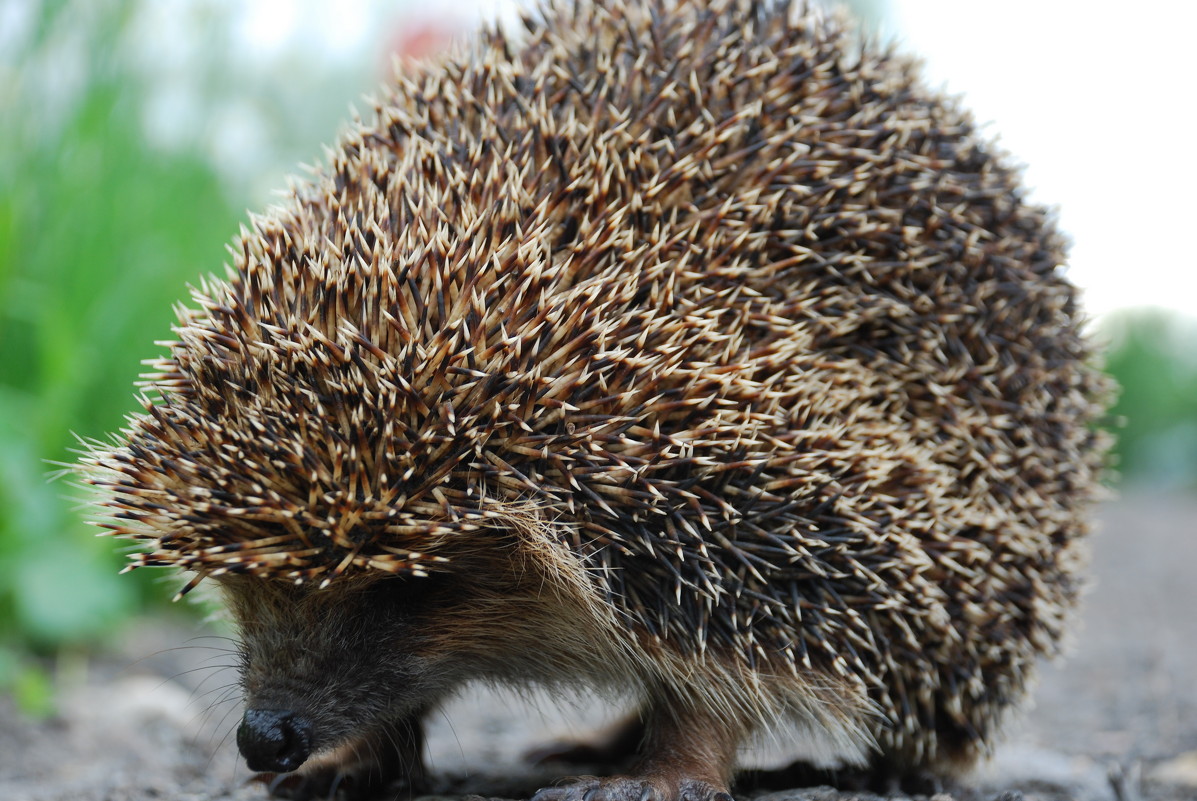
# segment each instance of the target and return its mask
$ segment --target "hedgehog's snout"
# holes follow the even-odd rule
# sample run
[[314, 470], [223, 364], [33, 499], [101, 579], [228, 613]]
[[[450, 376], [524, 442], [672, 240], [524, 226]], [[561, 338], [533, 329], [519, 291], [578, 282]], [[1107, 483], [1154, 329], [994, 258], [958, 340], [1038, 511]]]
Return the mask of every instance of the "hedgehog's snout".
[[237, 745], [249, 768], [254, 771], [284, 773], [293, 771], [300, 767], [310, 754], [312, 726], [307, 718], [289, 711], [253, 709], [247, 709], [237, 732]]

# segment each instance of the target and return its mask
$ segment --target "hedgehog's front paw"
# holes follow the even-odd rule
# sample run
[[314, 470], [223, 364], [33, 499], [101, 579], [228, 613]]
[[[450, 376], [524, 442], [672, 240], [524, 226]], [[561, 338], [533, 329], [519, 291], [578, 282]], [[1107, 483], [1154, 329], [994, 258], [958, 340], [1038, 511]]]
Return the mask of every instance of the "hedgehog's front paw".
[[334, 766], [321, 767], [317, 769], [273, 776], [266, 774], [263, 778], [267, 780], [271, 796], [296, 801], [314, 801], [328, 799], [335, 799], [347, 801], [365, 801], [381, 796], [384, 790], [394, 792], [409, 784], [393, 771], [385, 771], [375, 764], [366, 769], [362, 764], [350, 769]]
[[276, 798], [291, 799], [291, 801], [311, 801], [335, 798], [338, 791], [343, 790], [354, 799], [358, 798], [357, 783], [352, 776], [332, 767], [323, 767], [319, 769], [285, 774], [263, 774], [260, 778], [267, 782], [270, 796]]
[[540, 789], [530, 801], [733, 801], [732, 796], [723, 788], [704, 781], [689, 779], [671, 781], [658, 777], [617, 776], [609, 778], [580, 777], [563, 786]]
[[296, 772], [284, 774], [263, 774], [258, 778], [268, 783], [270, 796], [298, 801], [336, 800], [341, 801], [365, 801], [380, 797], [408, 797], [417, 795], [426, 788], [428, 775], [422, 762], [423, 734], [418, 715], [386, 724], [333, 751], [309, 760]]

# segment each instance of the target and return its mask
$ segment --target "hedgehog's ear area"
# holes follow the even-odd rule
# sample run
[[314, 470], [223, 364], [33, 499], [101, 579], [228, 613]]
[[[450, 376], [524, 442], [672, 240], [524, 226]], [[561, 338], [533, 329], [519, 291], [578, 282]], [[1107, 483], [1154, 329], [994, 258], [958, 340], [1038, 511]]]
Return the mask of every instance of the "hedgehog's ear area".
[[593, 577], [587, 573], [585, 561], [567, 544], [580, 540], [571, 524], [537, 506], [525, 503], [505, 505], [494, 517], [495, 524], [500, 525], [508, 536], [499, 539], [511, 552], [514, 571], [532, 576], [541, 588], [554, 589], [557, 593], [597, 603], [601, 602]]
[[521, 554], [538, 558], [545, 556], [551, 559], [553, 553], [561, 550], [560, 528], [559, 524], [545, 515], [535, 506], [525, 503], [504, 503], [495, 505], [489, 510], [492, 524], [501, 534], [495, 541], [501, 543], [506, 547], [513, 547]]

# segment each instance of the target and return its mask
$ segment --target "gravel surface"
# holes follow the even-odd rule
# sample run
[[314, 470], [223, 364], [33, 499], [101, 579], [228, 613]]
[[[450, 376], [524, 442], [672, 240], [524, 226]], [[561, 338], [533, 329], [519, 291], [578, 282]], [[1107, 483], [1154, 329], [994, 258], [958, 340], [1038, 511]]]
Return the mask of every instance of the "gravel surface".
[[[1094, 548], [1095, 587], [1089, 598], [1073, 655], [1064, 663], [1045, 667], [1036, 705], [1014, 728], [991, 762], [963, 784], [933, 797], [932, 801], [1091, 799], [1095, 801], [1157, 801], [1197, 798], [1197, 497], [1133, 497], [1104, 505]], [[157, 620], [140, 625], [107, 656], [64, 658], [55, 666], [59, 714], [50, 720], [32, 721], [19, 716], [10, 699], [0, 696], [0, 801], [266, 801], [266, 791], [239, 762], [231, 733], [239, 717], [229, 643], [192, 624]], [[474, 688], [430, 721], [428, 756], [442, 795], [522, 798], [561, 774], [525, 766], [521, 756], [533, 745], [566, 736], [580, 736], [612, 714], [590, 700], [570, 705]], [[749, 774], [737, 797], [774, 801], [869, 801], [878, 797], [823, 788], [792, 790], [784, 772]], [[745, 764], [773, 768], [788, 761], [775, 743], [744, 754]]]

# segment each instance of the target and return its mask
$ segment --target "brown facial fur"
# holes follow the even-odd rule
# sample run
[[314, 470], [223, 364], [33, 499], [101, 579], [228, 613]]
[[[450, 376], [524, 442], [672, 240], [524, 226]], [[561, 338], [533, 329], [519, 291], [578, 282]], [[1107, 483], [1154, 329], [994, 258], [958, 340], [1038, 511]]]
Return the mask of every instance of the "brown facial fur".
[[406, 718], [453, 688], [442, 685], [436, 654], [428, 646], [427, 633], [436, 621], [436, 581], [427, 581], [417, 588], [415, 579], [361, 580], [324, 591], [251, 577], [233, 577], [220, 580], [226, 600], [239, 628], [242, 645], [241, 679], [247, 708], [294, 710], [316, 721], [314, 751], [332, 749], [387, 720]]

